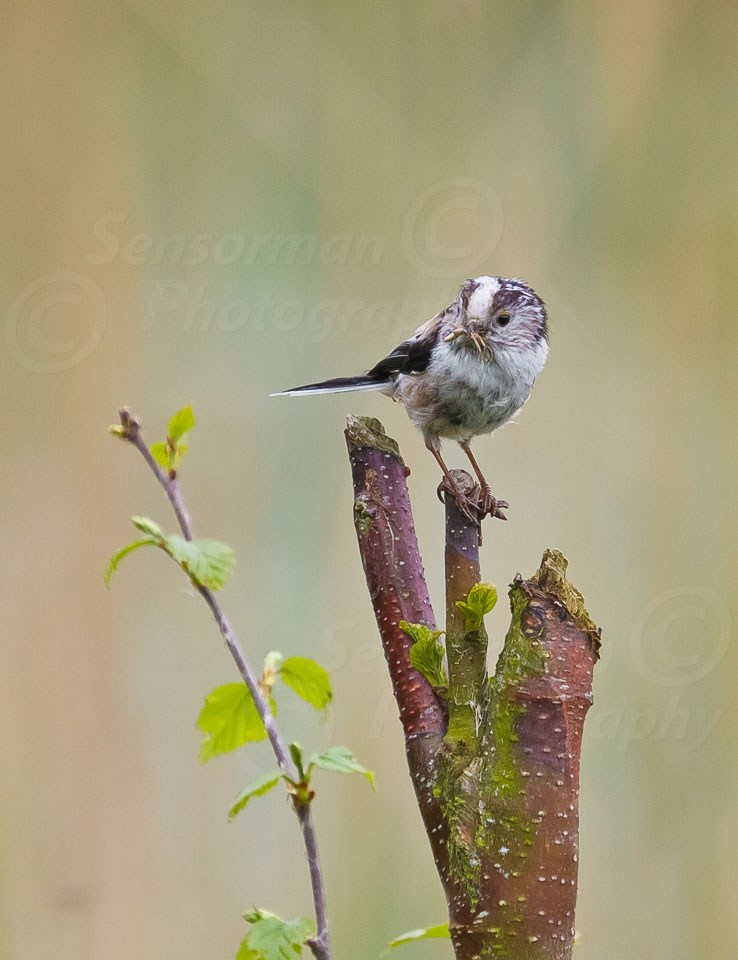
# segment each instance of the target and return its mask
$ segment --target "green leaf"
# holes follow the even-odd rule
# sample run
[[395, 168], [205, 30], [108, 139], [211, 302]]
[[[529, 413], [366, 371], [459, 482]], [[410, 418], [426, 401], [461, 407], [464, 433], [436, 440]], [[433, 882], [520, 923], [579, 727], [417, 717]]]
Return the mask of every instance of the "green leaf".
[[189, 542], [176, 534], [165, 539], [165, 548], [170, 555], [188, 574], [196, 583], [214, 590], [220, 589], [227, 580], [234, 562], [234, 555], [232, 549], [224, 543], [207, 539], [196, 539]]
[[178, 469], [188, 449], [188, 445], [183, 442], [178, 442], [175, 448], [173, 462], [173, 467]]
[[277, 915], [261, 908], [253, 907], [252, 910], [244, 912], [242, 916], [244, 920], [251, 924], [257, 923], [264, 919], [277, 917]]
[[168, 436], [176, 445], [178, 440], [186, 433], [193, 428], [195, 423], [194, 414], [190, 405], [188, 404], [173, 415], [168, 424]]
[[215, 756], [229, 752], [250, 741], [259, 741], [265, 738], [266, 732], [247, 687], [242, 683], [229, 683], [216, 688], [206, 696], [204, 704], [197, 721], [197, 725], [204, 735], [200, 751], [200, 761], [205, 762]]
[[144, 546], [151, 545], [160, 546], [159, 542], [153, 537], [145, 537], [130, 543], [120, 549], [111, 557], [105, 572], [105, 585], [109, 587], [112, 576], [116, 570], [121, 560], [127, 555], [137, 549]]
[[236, 955], [235, 960], [263, 960], [263, 954], [250, 949], [247, 942], [247, 938], [244, 938]]
[[278, 783], [282, 775], [278, 772], [270, 772], [252, 782], [237, 795], [228, 811], [228, 815], [229, 819], [234, 819], [246, 806], [251, 798], [265, 795], [268, 792]]
[[413, 643], [423, 641], [430, 637], [436, 640], [443, 634], [443, 631], [436, 630], [432, 630], [424, 624], [413, 624], [403, 620], [399, 624], [400, 628], [412, 639]]
[[324, 709], [332, 698], [329, 675], [327, 671], [313, 660], [302, 657], [291, 657], [283, 661], [281, 668], [281, 676], [283, 681], [301, 697], [317, 709]]
[[365, 776], [374, 790], [374, 772], [363, 767], [354, 757], [352, 753], [347, 747], [335, 746], [320, 754], [313, 754], [310, 761], [311, 766], [315, 766], [328, 770], [341, 773], [359, 773]]
[[448, 939], [450, 936], [448, 923], [444, 923], [429, 928], [412, 930], [391, 941], [388, 946], [394, 948], [412, 942], [423, 939], [436, 938], [444, 938]]
[[188, 541], [178, 535], [167, 536], [159, 525], [146, 516], [135, 516], [131, 518], [135, 527], [147, 536], [123, 548], [114, 555], [109, 562], [105, 577], [107, 583], [123, 557], [140, 546], [153, 544], [163, 548], [185, 571], [196, 585], [218, 590], [224, 585], [235, 561], [233, 551], [227, 545], [215, 540], [199, 539]]
[[266, 912], [257, 910], [244, 916], [254, 925], [245, 938], [248, 948], [267, 960], [294, 960], [302, 955], [302, 949], [307, 939], [314, 931], [314, 922], [304, 916], [289, 922]]
[[468, 632], [479, 629], [485, 615], [493, 609], [498, 599], [497, 589], [492, 585], [487, 583], [478, 583], [473, 586], [469, 592], [466, 601], [457, 601], [456, 605], [465, 615], [465, 630]]
[[443, 645], [438, 641], [443, 631], [433, 630], [422, 624], [410, 624], [405, 621], [400, 621], [400, 628], [413, 640], [413, 644], [409, 651], [409, 658], [412, 666], [424, 675], [433, 687], [448, 687], [448, 679], [444, 663], [445, 651]]
[[295, 742], [289, 742], [289, 751], [292, 759], [297, 769], [300, 779], [304, 779], [304, 767], [303, 752], [299, 743]]
[[253, 926], [242, 943], [251, 953], [245, 952], [237, 956], [237, 960], [251, 960], [256, 957], [260, 960], [291, 960], [302, 955], [302, 947], [315, 930], [314, 922], [310, 919], [301, 917], [289, 922], [268, 911], [256, 908], [243, 914], [244, 919]]
[[173, 458], [171, 448], [167, 442], [155, 442], [151, 444], [150, 451], [156, 462], [167, 471], [172, 468]]
[[161, 545], [165, 542], [166, 538], [162, 529], [159, 525], [149, 518], [144, 516], [133, 516], [131, 519], [134, 526], [142, 532], [152, 537]]

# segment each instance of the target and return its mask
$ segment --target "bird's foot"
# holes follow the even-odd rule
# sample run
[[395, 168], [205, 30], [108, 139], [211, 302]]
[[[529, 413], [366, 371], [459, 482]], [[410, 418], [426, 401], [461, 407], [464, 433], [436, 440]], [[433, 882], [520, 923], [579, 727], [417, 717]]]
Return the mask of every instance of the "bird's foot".
[[448, 494], [453, 497], [460, 512], [472, 523], [481, 527], [481, 521], [485, 514], [481, 512], [481, 502], [478, 497], [479, 488], [475, 485], [468, 495], [448, 477], [444, 477], [438, 487], [437, 492], [440, 502], [445, 503], [443, 494]]
[[468, 520], [481, 528], [481, 521], [487, 516], [507, 521], [504, 511], [510, 507], [507, 501], [496, 499], [488, 485], [481, 487], [474, 485], [468, 492], [454, 483], [453, 478], [444, 477], [436, 490], [440, 501], [444, 502], [443, 494], [450, 494], [455, 499], [458, 509]]
[[481, 490], [480, 502], [481, 518], [488, 516], [502, 520], [508, 520], [503, 511], [510, 508], [508, 502], [496, 499], [493, 495], [489, 485], [484, 485]]

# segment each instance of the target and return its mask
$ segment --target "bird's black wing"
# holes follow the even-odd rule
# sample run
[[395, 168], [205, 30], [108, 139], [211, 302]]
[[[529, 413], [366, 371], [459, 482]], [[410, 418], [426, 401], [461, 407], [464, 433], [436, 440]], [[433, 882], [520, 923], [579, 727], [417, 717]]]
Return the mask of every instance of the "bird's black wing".
[[421, 327], [413, 337], [401, 343], [386, 357], [380, 361], [367, 373], [367, 377], [377, 381], [387, 379], [401, 373], [409, 374], [416, 373], [421, 373], [427, 369], [440, 334], [442, 315], [438, 315]]

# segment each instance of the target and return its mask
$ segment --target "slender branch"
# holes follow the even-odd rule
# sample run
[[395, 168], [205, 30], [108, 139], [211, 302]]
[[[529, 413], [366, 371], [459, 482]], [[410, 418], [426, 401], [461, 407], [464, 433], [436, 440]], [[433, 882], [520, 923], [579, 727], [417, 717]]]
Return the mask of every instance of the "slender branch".
[[309, 802], [296, 805], [296, 810], [303, 834], [306, 854], [308, 861], [314, 900], [314, 905], [318, 935], [309, 941], [310, 948], [318, 960], [329, 957], [328, 924], [327, 910], [317, 845], [317, 840]]
[[169, 475], [165, 474], [154, 458], [140, 433], [140, 421], [135, 417], [131, 415], [127, 408], [122, 408], [119, 412], [120, 421], [123, 432], [122, 438], [132, 444], [139, 452], [162, 487], [172, 507], [185, 540], [193, 540], [190, 516], [182, 499], [178, 486], [175, 472], [171, 471]]
[[[252, 698], [258, 714], [264, 726], [279, 767], [290, 779], [295, 780], [298, 775], [290, 757], [288, 748], [280, 733], [268, 703], [261, 691], [257, 678], [247, 661], [237, 637], [213, 592], [205, 586], [197, 585], [197, 589], [207, 604], [219, 628], [221, 635]], [[307, 942], [317, 960], [330, 960], [330, 952], [325, 894], [310, 804], [294, 800], [293, 805], [302, 833], [310, 875], [316, 922], [317, 934]], [[124, 407], [119, 413], [122, 430], [121, 437], [137, 449], [162, 487], [172, 507], [183, 536], [188, 541], [193, 539], [190, 516], [181, 494], [174, 470], [166, 475], [153, 457], [141, 434], [139, 420]]]
[[[479, 557], [479, 528], [460, 511], [453, 496], [445, 494], [446, 530], [445, 557], [446, 599], [446, 645], [449, 673], [449, 728], [446, 740], [458, 753], [470, 755], [474, 753], [488, 701], [486, 660], [487, 652], [487, 635], [483, 623], [477, 629], [467, 632], [465, 628], [466, 616], [457, 606], [457, 602], [466, 599], [471, 588], [481, 580]], [[470, 494], [476, 484], [465, 470], [453, 470], [452, 475], [458, 489], [465, 494]]]
[[257, 711], [263, 723], [280, 769], [292, 779], [296, 777], [297, 773], [291, 760], [288, 749], [281, 737], [270, 709], [260, 690], [258, 682], [243, 654], [239, 642], [215, 596], [209, 588], [198, 586], [198, 592], [202, 595], [211, 611], [234, 662], [255, 703]]

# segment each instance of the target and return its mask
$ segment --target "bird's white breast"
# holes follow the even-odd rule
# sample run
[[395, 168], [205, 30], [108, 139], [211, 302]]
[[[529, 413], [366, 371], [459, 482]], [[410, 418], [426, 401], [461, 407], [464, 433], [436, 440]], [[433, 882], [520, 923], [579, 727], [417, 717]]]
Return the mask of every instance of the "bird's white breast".
[[537, 378], [544, 366], [548, 350], [545, 338], [536, 343], [527, 345], [525, 349], [511, 348], [496, 349], [492, 357], [481, 358], [474, 350], [459, 348], [452, 343], [439, 342], [427, 371], [417, 377], [400, 376], [396, 385], [396, 396], [403, 401], [413, 421], [426, 433], [456, 439], [464, 439], [493, 431], [509, 420], [525, 403]]

